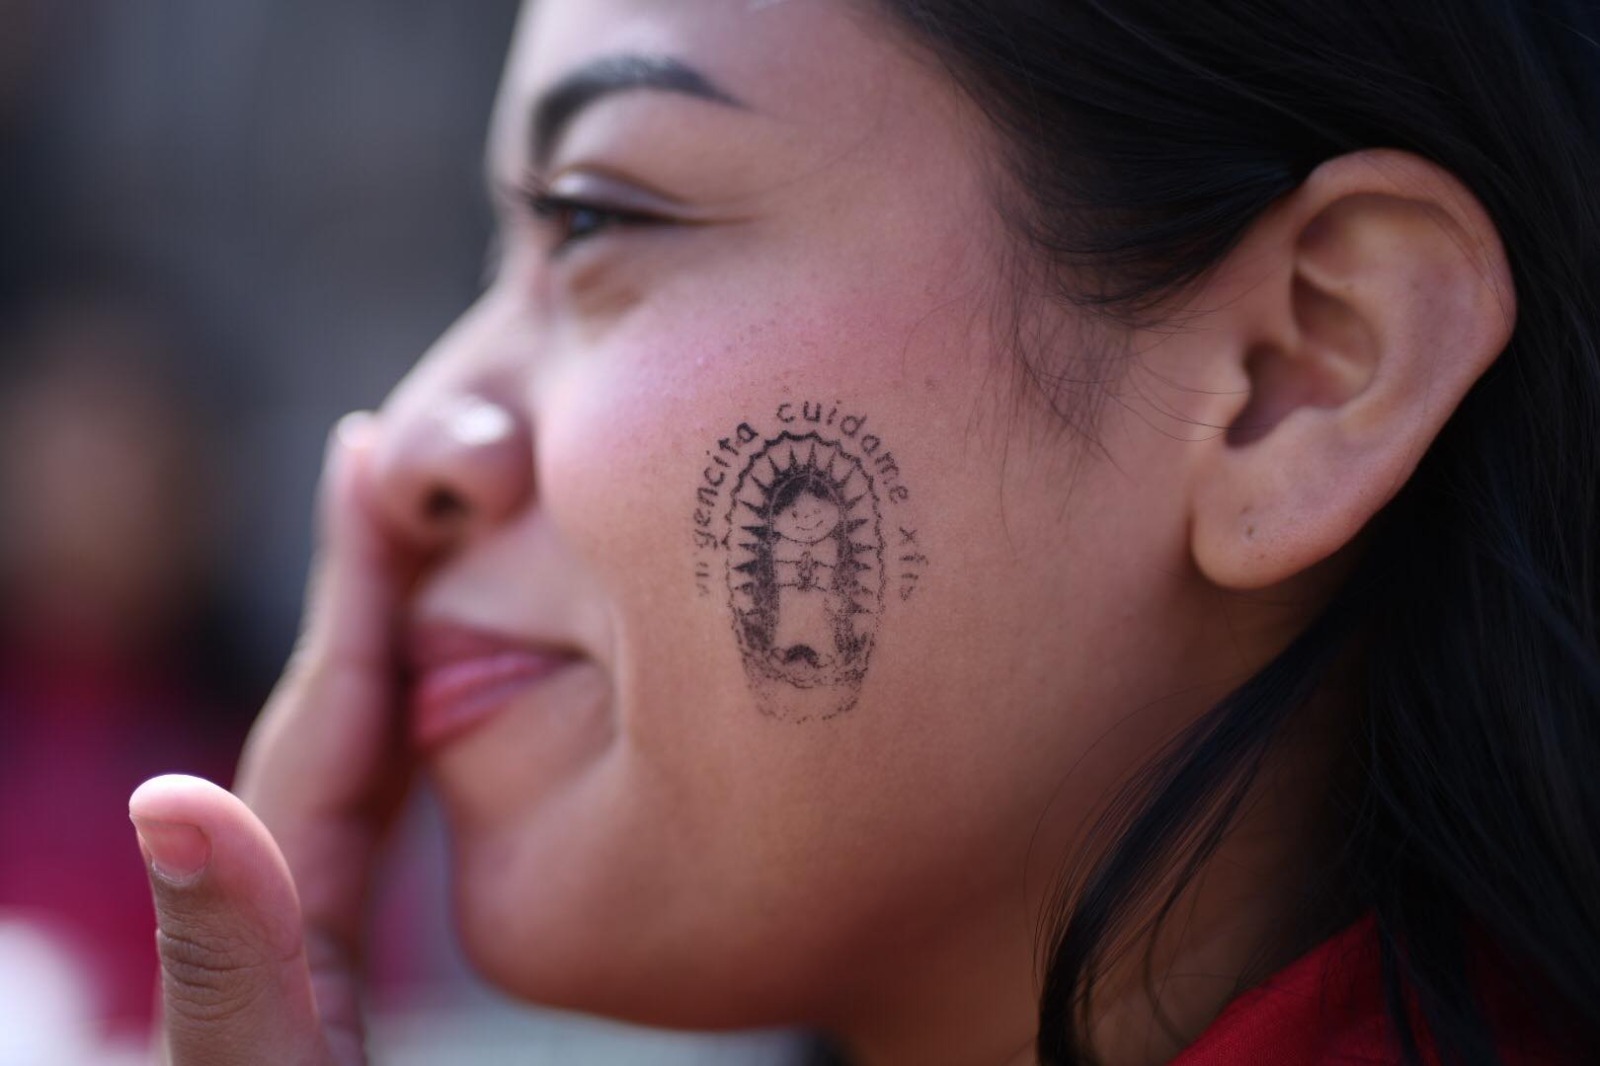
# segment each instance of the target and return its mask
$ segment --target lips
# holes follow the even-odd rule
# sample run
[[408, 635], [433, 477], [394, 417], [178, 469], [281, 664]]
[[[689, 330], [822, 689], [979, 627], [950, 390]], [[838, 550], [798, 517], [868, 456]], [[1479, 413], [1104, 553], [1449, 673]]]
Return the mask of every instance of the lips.
[[405, 635], [403, 649], [408, 695], [410, 737], [415, 748], [430, 753], [495, 716], [520, 693], [547, 680], [578, 661], [579, 656], [571, 649], [551, 644], [524, 641], [487, 631], [449, 623], [423, 623], [412, 626]]

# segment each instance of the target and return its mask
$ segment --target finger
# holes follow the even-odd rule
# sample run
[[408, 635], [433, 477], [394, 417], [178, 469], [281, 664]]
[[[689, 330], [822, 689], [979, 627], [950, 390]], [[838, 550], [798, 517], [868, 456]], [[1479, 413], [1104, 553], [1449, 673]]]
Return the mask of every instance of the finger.
[[321, 1031], [302, 943], [299, 905], [288, 867], [266, 830], [242, 802], [222, 789], [197, 778], [170, 776], [146, 781], [130, 797], [129, 810], [146, 857], [156, 909], [161, 970], [163, 1029], [172, 1066], [208, 1064], [319, 1064], [331, 1062]]
[[298, 887], [318, 1005], [328, 1026], [356, 1031], [359, 1021], [353, 977], [371, 868], [380, 839], [405, 793], [406, 761], [396, 702], [397, 679], [392, 650], [394, 624], [405, 570], [374, 520], [366, 499], [374, 425], [370, 416], [350, 416], [333, 433], [319, 499], [319, 550], [309, 591], [306, 623], [291, 664], [250, 736], [241, 766], [237, 790], [277, 840]]
[[369, 412], [353, 412], [340, 420], [330, 437], [317, 499], [317, 555], [308, 589], [306, 618], [297, 654], [352, 663], [386, 666], [391, 646], [393, 609], [399, 597], [400, 560], [393, 544], [376, 522], [371, 483], [372, 454], [378, 429], [377, 417]]
[[[316, 728], [330, 704], [351, 708], [340, 730], [355, 728], [357, 720], [375, 733], [389, 722], [378, 714], [389, 709], [394, 694], [393, 627], [402, 576], [397, 558], [371, 516], [366, 484], [375, 427], [372, 415], [362, 412], [342, 418], [329, 441], [317, 506], [318, 542], [301, 633], [285, 674], [251, 736], [239, 783], [248, 792], [261, 759], [277, 751], [282, 733]], [[376, 758], [376, 752], [365, 752], [363, 769]], [[305, 776], [320, 783], [324, 780], [312, 770]]]

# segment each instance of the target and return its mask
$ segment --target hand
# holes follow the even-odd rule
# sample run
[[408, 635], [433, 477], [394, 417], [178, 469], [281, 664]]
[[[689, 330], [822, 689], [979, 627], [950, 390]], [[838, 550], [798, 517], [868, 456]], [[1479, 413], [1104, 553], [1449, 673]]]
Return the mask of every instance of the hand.
[[341, 422], [330, 444], [319, 501], [320, 545], [302, 634], [292, 661], [246, 743], [235, 795], [195, 778], [168, 776], [145, 782], [130, 798], [130, 811], [148, 862], [157, 915], [166, 1053], [172, 1066], [354, 1064], [365, 1061], [357, 988], [364, 906], [377, 844], [404, 796], [409, 773], [398, 714], [392, 631], [405, 574], [363, 502], [374, 427], [369, 415], [351, 415]]

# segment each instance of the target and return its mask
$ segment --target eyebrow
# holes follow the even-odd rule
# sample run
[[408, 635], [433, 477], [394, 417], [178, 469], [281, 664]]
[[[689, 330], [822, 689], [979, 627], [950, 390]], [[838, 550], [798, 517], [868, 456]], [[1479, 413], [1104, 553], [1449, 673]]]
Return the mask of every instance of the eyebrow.
[[679, 94], [741, 109], [746, 106], [694, 68], [673, 57], [623, 54], [603, 57], [590, 61], [566, 74], [540, 96], [533, 109], [530, 136], [534, 164], [542, 168], [562, 135], [581, 112], [602, 99], [619, 93], [642, 89], [648, 89]]

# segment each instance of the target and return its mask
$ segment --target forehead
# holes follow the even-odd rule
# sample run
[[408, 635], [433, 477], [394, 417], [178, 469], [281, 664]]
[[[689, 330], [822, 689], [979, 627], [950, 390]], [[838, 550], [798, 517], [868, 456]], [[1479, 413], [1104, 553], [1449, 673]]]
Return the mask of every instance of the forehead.
[[758, 116], [814, 140], [844, 142], [882, 120], [888, 108], [903, 114], [921, 97], [948, 93], [931, 69], [918, 62], [879, 19], [854, 0], [528, 0], [520, 20], [497, 109], [495, 137], [505, 151], [524, 149], [527, 116], [534, 101], [563, 75], [595, 59], [620, 55], [676, 57], [736, 97]]

